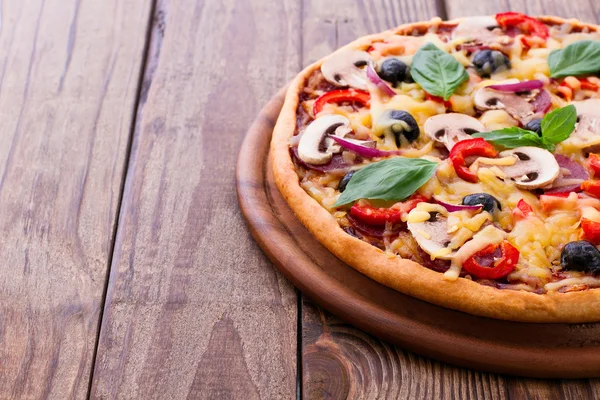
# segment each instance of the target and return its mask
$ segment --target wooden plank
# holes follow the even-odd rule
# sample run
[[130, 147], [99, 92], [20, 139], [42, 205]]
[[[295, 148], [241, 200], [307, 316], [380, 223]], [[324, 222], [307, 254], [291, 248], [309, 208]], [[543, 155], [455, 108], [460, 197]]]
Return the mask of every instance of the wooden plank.
[[530, 1], [524, 0], [486, 1], [453, 0], [447, 0], [446, 6], [449, 18], [453, 18], [470, 15], [487, 15], [507, 11], [518, 11], [533, 15], [553, 15], [571, 18], [577, 18], [583, 21], [591, 23], [596, 23], [600, 18], [600, 3], [596, 1], [580, 0], [565, 1], [561, 0]]
[[[302, 302], [302, 379], [303, 397], [308, 399], [335, 398], [365, 399], [378, 398], [448, 398], [499, 399], [508, 397], [503, 377], [448, 366], [413, 354], [379, 340], [342, 322], [304, 298]], [[429, 19], [444, 12], [435, 1], [392, 1], [380, 0], [368, 3], [340, 0], [324, 2], [317, 0], [305, 0], [303, 26], [303, 64], [306, 65], [328, 54], [336, 48], [366, 34], [378, 32], [404, 23]]]
[[262, 0], [184, 1], [158, 1], [151, 43], [151, 52], [144, 82], [146, 90], [138, 115], [139, 123], [135, 133], [100, 338], [92, 389], [92, 398], [294, 398], [296, 391], [296, 354], [297, 298], [291, 285], [276, 272], [251, 238], [239, 212], [235, 190], [234, 169], [241, 139], [262, 105], [299, 70], [300, 3], [295, 0], [268, 2]]
[[[523, 12], [533, 15], [555, 15], [565, 17], [575, 17], [587, 22], [600, 23], [600, 3], [583, 0], [575, 0], [566, 2], [561, 0], [556, 0], [540, 2], [534, 2], [523, 0], [510, 0], [504, 3], [488, 1], [482, 2], [475, 2], [467, 0], [446, 1], [449, 18], [453, 18], [465, 15], [486, 15], [509, 10]], [[517, 399], [527, 398], [536, 399], [540, 398], [549, 399], [572, 399], [597, 398], [600, 391], [600, 380], [567, 380], [559, 381], [539, 380], [508, 377], [506, 381], [510, 397]]]
[[83, 1], [46, 0], [6, 0], [1, 2], [0, 67], [0, 202], [0, 258], [4, 261], [0, 266], [0, 398], [84, 398], [87, 394], [111, 249], [125, 166], [125, 162], [149, 19], [150, 1], [127, 0]]

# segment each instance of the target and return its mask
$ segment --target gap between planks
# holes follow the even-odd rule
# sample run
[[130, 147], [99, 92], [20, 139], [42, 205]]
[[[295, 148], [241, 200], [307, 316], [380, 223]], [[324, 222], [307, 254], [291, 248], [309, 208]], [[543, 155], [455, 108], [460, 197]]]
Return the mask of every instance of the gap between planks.
[[96, 363], [96, 358], [98, 350], [107, 295], [110, 280], [110, 276], [115, 248], [117, 235], [119, 231], [119, 223], [124, 191], [126, 186], [132, 150], [132, 146], [142, 104], [142, 95], [144, 91], [144, 82], [147, 75], [149, 64], [149, 56], [151, 48], [151, 44], [155, 31], [155, 19], [158, 11], [157, 4], [160, 0], [151, 0], [151, 4], [145, 36], [145, 41], [142, 53], [142, 59], [139, 72], [136, 93], [136, 97], [131, 112], [133, 116], [131, 122], [130, 131], [127, 140], [125, 155], [125, 159], [118, 196], [115, 226], [111, 240], [111, 247], [108, 259], [108, 267], [106, 271], [104, 285], [101, 300], [102, 307], [99, 313], [98, 322], [98, 327], [95, 340], [88, 385], [87, 395], [87, 399], [90, 400]]

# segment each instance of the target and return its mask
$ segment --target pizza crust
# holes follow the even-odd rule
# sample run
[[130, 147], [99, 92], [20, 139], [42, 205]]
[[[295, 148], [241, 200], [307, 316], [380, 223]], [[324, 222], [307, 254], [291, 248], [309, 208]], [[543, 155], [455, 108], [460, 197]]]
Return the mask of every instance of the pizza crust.
[[[296, 216], [319, 241], [340, 259], [360, 272], [380, 283], [406, 294], [437, 305], [481, 316], [507, 320], [526, 322], [580, 323], [600, 321], [600, 288], [568, 293], [550, 292], [546, 294], [536, 294], [528, 292], [502, 289], [482, 285], [465, 278], [449, 281], [443, 279], [443, 274], [432, 270], [413, 261], [398, 256], [391, 258], [381, 250], [345, 232], [332, 215], [302, 189], [289, 152], [289, 140], [296, 128], [296, 114], [299, 101], [299, 94], [303, 89], [307, 78], [321, 66], [322, 59], [304, 69], [291, 83], [286, 94], [285, 102], [275, 127], [271, 144], [271, 153], [275, 181], [284, 198]], [[376, 40], [381, 40], [395, 34], [425, 29], [442, 21], [437, 18], [429, 22], [412, 23], [378, 34], [363, 37], [339, 49], [364, 49]], [[543, 21], [553, 24], [571, 23], [576, 26], [597, 30], [596, 26], [582, 23], [573, 19], [567, 20], [556, 17], [544, 16]], [[459, 23], [459, 19], [447, 23]]]

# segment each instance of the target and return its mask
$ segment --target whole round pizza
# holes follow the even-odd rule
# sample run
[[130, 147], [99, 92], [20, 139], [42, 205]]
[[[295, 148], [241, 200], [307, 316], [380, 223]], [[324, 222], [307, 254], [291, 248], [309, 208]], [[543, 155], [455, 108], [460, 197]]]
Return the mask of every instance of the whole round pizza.
[[305, 69], [291, 82], [272, 140], [271, 152], [276, 183], [294, 213], [321, 243], [349, 265], [382, 284], [431, 303], [482, 316], [529, 322], [587, 322], [600, 320], [600, 72], [600, 33], [597, 26], [553, 17], [533, 17], [509, 11], [498, 15], [416, 23], [359, 39]]

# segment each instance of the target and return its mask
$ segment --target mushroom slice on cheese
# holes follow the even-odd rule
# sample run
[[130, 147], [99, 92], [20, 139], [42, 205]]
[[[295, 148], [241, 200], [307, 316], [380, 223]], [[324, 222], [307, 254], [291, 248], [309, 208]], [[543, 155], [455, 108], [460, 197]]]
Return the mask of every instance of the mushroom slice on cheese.
[[[426, 212], [415, 208], [409, 215], [407, 226], [419, 246], [428, 254], [440, 259], [451, 259], [455, 252], [447, 248], [451, 241], [451, 237], [448, 232], [448, 228], [447, 217], [441, 213], [436, 211]], [[429, 216], [428, 219], [421, 221], [411, 221], [411, 216], [418, 216], [423, 213], [426, 214], [425, 217]]]
[[576, 107], [578, 120], [575, 129], [568, 139], [562, 143], [582, 150], [585, 152], [595, 152], [600, 150], [600, 99], [588, 99], [581, 101], [575, 101], [571, 103]]
[[452, 150], [453, 146], [460, 141], [470, 139], [473, 133], [485, 131], [485, 126], [477, 119], [464, 114], [453, 113], [441, 114], [428, 118], [424, 125], [425, 133], [432, 139], [443, 144], [448, 150]]
[[327, 135], [333, 133], [340, 127], [349, 128], [350, 122], [346, 117], [339, 115], [328, 115], [317, 118], [314, 122], [310, 123], [300, 138], [298, 146], [298, 155], [301, 160], [309, 164], [318, 165], [325, 164], [330, 161], [334, 152], [329, 145], [324, 143], [327, 138]]
[[500, 152], [500, 157], [515, 157], [516, 161], [514, 164], [502, 167], [502, 170], [506, 176], [514, 181], [516, 186], [522, 189], [530, 190], [545, 187], [551, 185], [559, 176], [560, 172], [560, 168], [554, 156], [549, 151], [536, 147], [526, 146]]
[[325, 60], [321, 66], [321, 71], [325, 79], [332, 84], [339, 86], [349, 86], [357, 89], [368, 90], [368, 79], [365, 72], [362, 68], [373, 63], [371, 56], [366, 51], [350, 50], [345, 50], [333, 54]]

